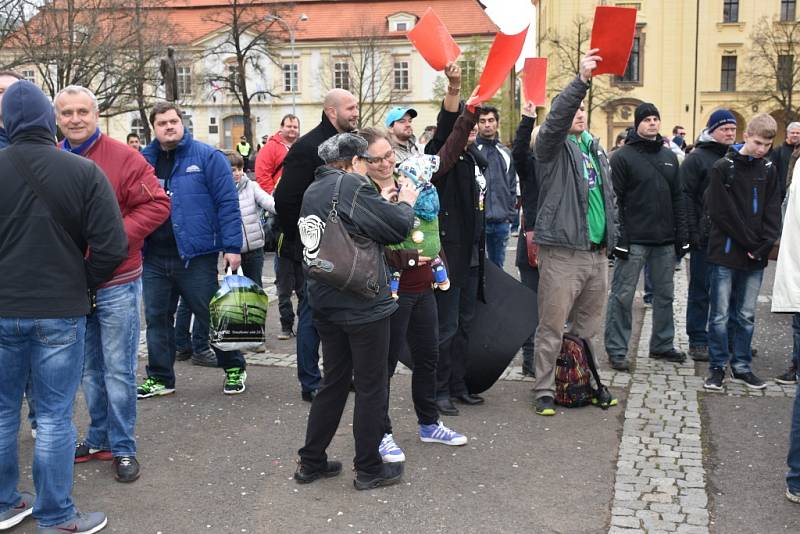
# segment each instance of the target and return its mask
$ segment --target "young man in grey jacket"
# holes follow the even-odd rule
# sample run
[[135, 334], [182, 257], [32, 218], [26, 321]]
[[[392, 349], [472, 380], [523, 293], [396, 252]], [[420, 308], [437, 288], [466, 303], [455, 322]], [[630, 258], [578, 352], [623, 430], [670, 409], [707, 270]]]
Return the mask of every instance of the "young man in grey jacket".
[[603, 307], [607, 296], [607, 250], [614, 248], [616, 237], [615, 196], [611, 181], [608, 158], [599, 141], [586, 131], [586, 115], [583, 100], [590, 86], [592, 72], [602, 59], [593, 48], [581, 59], [579, 75], [553, 100], [551, 109], [538, 134], [535, 151], [540, 188], [535, 228], [536, 242], [540, 245], [538, 306], [540, 321], [535, 334], [535, 375], [534, 391], [536, 413], [540, 415], [555, 415], [555, 363], [560, 351], [565, 322], [570, 318], [571, 332], [587, 340], [591, 346], [593, 337], [600, 333]]

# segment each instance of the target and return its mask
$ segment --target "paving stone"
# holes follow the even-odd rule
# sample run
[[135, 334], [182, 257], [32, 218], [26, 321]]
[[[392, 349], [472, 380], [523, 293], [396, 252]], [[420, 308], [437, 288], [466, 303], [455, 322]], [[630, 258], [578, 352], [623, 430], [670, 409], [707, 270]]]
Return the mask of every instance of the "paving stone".
[[631, 528], [640, 528], [641, 526], [640, 520], [638, 518], [630, 516], [612, 516], [611, 525], [616, 526]]

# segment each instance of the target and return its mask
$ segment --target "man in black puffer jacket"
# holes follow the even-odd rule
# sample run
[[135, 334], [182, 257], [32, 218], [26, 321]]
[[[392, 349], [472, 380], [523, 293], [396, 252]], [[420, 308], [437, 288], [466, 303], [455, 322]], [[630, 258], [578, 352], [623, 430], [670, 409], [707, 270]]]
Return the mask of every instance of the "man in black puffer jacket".
[[685, 213], [678, 173], [678, 161], [674, 153], [664, 145], [662, 136], [658, 134], [661, 122], [659, 112], [653, 104], [643, 103], [636, 108], [634, 128], [629, 134], [625, 145], [615, 152], [611, 159], [613, 183], [618, 205], [618, 241], [613, 253], [617, 258], [608, 304], [605, 337], [606, 350], [613, 369], [628, 370], [626, 357], [631, 331], [631, 306], [641, 270], [646, 262], [650, 269], [654, 291], [653, 326], [650, 344], [650, 357], [679, 363], [685, 360], [685, 354], [673, 348], [674, 327], [673, 314], [673, 274], [676, 253], [680, 258], [689, 250]]
[[716, 161], [725, 156], [729, 146], [736, 140], [737, 120], [729, 110], [721, 109], [711, 114], [706, 127], [698, 138], [694, 149], [686, 158], [680, 168], [680, 175], [687, 215], [687, 223], [691, 248], [690, 259], [690, 281], [688, 295], [686, 325], [689, 342], [689, 356], [696, 361], [708, 361], [708, 335], [707, 331], [709, 307], [707, 276], [706, 249], [708, 237], [707, 229], [703, 230], [703, 196], [709, 184], [708, 173]]
[[[284, 159], [282, 176], [274, 191], [275, 205], [282, 233], [278, 245], [279, 267], [281, 282], [291, 283], [291, 277], [286, 276], [290, 270], [301, 277], [302, 246], [298, 232], [297, 225], [304, 193], [314, 180], [316, 168], [324, 164], [316, 152], [322, 143], [336, 134], [355, 130], [359, 116], [358, 103], [352, 94], [342, 89], [334, 89], [326, 93], [321, 121], [316, 127], [299, 139], [291, 148]], [[321, 375], [319, 368], [319, 337], [312, 322], [311, 312], [305, 294], [305, 283], [301, 288], [295, 289], [298, 297], [297, 352], [298, 378], [301, 385], [301, 399], [311, 402], [320, 385]]]

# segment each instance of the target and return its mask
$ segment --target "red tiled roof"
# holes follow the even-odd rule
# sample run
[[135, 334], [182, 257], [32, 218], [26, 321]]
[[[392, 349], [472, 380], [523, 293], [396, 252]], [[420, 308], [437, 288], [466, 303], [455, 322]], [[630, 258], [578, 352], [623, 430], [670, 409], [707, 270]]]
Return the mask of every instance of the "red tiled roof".
[[[498, 30], [475, 0], [430, 0], [420, 1], [406, 0], [402, 1], [360, 0], [294, 0], [293, 5], [283, 8], [279, 6], [286, 3], [276, 0], [255, 0], [253, 9], [269, 13], [271, 3], [281, 17], [290, 24], [304, 14], [308, 16], [308, 20], [297, 24], [296, 37], [297, 42], [312, 41], [337, 40], [364, 34], [364, 30], [375, 28], [388, 37], [404, 37], [404, 32], [388, 32], [387, 17], [400, 12], [409, 13], [421, 17], [427, 8], [431, 6], [455, 37], [493, 34]], [[175, 27], [176, 44], [192, 43], [214, 31], [219, 24], [208, 19], [213, 18], [219, 20], [223, 18], [228, 4], [225, 0], [162, 0], [157, 9], [167, 11], [167, 17]]]

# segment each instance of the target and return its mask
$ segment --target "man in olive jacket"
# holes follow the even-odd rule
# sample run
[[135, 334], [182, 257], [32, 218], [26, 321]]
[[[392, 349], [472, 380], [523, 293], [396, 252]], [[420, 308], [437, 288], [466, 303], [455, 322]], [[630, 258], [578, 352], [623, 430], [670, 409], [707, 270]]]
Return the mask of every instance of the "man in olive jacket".
[[608, 159], [598, 140], [586, 131], [586, 117], [583, 100], [590, 86], [591, 75], [601, 57], [594, 55], [598, 50], [591, 50], [581, 59], [579, 75], [553, 101], [550, 112], [540, 129], [535, 148], [539, 194], [535, 230], [536, 242], [540, 245], [539, 260], [540, 275], [538, 301], [540, 321], [536, 331], [534, 356], [536, 380], [533, 388], [537, 415], [554, 415], [555, 377], [555, 363], [560, 351], [565, 322], [571, 317], [571, 332], [591, 342], [591, 338], [600, 332], [603, 308], [607, 295], [607, 249], [614, 249], [616, 232], [615, 200]]

